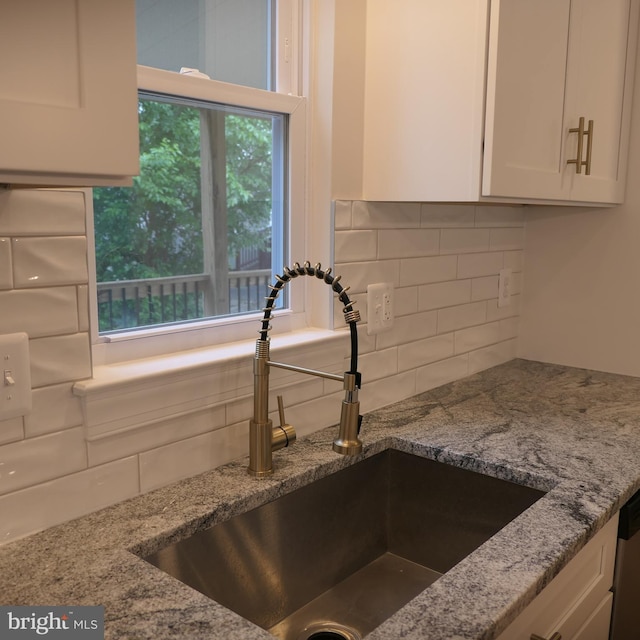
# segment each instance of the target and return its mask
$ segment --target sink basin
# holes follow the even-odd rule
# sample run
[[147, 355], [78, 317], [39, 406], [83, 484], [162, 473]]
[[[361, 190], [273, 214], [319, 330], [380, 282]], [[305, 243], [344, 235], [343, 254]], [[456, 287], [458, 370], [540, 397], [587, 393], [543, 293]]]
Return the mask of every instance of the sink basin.
[[197, 534], [146, 557], [147, 561], [284, 640], [356, 639], [363, 637], [545, 494], [541, 491], [394, 450], [388, 450]]

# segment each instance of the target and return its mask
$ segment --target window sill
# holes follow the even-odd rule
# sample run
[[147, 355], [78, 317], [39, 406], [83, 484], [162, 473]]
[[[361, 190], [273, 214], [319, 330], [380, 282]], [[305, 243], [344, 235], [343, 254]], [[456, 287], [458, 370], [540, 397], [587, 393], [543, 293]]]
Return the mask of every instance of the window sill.
[[[93, 441], [115, 436], [160, 422], [203, 411], [233, 401], [247, 399], [253, 392], [253, 355], [255, 351], [255, 339], [226, 345], [189, 350], [169, 355], [151, 357], [122, 363], [94, 366], [92, 379], [75, 382], [73, 392], [81, 398], [87, 441]], [[272, 358], [338, 373], [342, 373], [348, 342], [344, 332], [315, 329], [306, 329], [273, 337], [271, 348]], [[274, 375], [276, 386], [278, 377]]]

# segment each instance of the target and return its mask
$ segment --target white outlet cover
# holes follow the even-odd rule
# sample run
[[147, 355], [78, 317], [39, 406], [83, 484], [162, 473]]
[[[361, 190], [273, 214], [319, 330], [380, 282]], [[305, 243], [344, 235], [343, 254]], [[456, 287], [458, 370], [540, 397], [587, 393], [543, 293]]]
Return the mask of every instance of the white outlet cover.
[[0, 420], [4, 420], [25, 415], [31, 411], [32, 401], [28, 336], [25, 332], [0, 335]]
[[499, 271], [498, 290], [498, 298], [497, 307], [505, 307], [510, 305], [511, 298], [512, 278], [512, 270], [509, 268], [505, 268]]
[[376, 283], [367, 285], [367, 335], [373, 335], [388, 330], [393, 326], [394, 320], [394, 288], [393, 283]]

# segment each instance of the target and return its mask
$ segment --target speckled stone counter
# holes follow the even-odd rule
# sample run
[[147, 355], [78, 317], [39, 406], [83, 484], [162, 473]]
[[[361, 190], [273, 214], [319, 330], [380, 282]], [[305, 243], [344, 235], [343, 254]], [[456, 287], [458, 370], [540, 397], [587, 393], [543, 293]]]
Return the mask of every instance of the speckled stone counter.
[[[446, 639], [488, 639], [496, 637], [640, 486], [640, 379], [517, 360], [365, 415], [362, 433], [367, 457], [391, 447], [548, 491], [540, 500], [366, 637], [372, 640], [395, 638]], [[259, 481], [247, 476], [245, 459], [4, 546], [0, 548], [0, 604], [49, 605], [105, 605], [106, 638], [270, 639], [274, 637], [138, 558], [222, 520], [257, 506], [357, 461], [334, 454], [330, 445], [336, 429], [328, 429], [299, 440], [294, 447], [274, 454], [278, 470], [272, 478]]]

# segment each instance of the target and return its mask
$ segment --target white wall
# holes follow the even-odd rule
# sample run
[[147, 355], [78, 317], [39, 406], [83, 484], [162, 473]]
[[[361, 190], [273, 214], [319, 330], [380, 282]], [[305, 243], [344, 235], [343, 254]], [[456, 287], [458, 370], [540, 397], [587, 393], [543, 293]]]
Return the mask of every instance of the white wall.
[[605, 209], [577, 209], [561, 207], [531, 207], [527, 209], [525, 253], [526, 271], [519, 355], [525, 358], [632, 375], [640, 377], [640, 179], [640, 65], [636, 65], [636, 75], [626, 199], [624, 205]]

